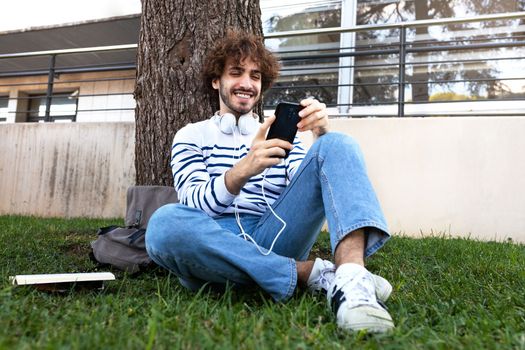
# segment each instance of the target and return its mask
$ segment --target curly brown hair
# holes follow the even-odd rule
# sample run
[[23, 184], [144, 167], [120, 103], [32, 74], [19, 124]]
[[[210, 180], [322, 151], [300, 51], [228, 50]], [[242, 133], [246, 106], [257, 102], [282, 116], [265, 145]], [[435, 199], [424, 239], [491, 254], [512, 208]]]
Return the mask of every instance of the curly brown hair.
[[278, 76], [279, 70], [279, 65], [276, 57], [265, 47], [261, 38], [252, 34], [244, 32], [230, 30], [224, 38], [220, 40], [214, 48], [207, 55], [204, 62], [203, 71], [203, 79], [204, 85], [213, 96], [218, 96], [218, 91], [212, 88], [212, 81], [221, 77], [223, 73], [227, 59], [232, 57], [236, 65], [246, 58], [250, 58], [253, 62], [258, 64], [261, 72], [261, 95], [271, 86]]

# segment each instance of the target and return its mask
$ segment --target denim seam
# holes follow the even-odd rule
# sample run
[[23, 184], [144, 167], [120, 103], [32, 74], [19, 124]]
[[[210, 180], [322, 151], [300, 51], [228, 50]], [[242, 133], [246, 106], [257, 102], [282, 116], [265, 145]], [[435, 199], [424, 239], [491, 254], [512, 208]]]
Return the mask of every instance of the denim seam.
[[291, 297], [297, 285], [297, 272], [296, 263], [293, 258], [289, 258], [290, 276], [290, 283], [288, 289], [285, 294], [282, 298], [278, 299], [278, 301], [283, 300], [285, 300]]
[[324, 180], [325, 178], [324, 184], [326, 185], [326, 189], [328, 189], [328, 195], [330, 199], [330, 208], [331, 212], [335, 219], [335, 222], [329, 223], [329, 226], [333, 225], [337, 227], [334, 227], [338, 238], [339, 236], [339, 232], [343, 231], [340, 225], [341, 220], [339, 219], [340, 215], [338, 214], [336, 206], [334, 205], [333, 196], [333, 191], [329, 181], [328, 181], [326, 176], [322, 168], [320, 168], [320, 172], [323, 178]]
[[[337, 232], [337, 236], [338, 238], [335, 246], [345, 237], [350, 233], [358, 229], [368, 227], [373, 227], [381, 230], [385, 232], [388, 232], [387, 228], [381, 224], [371, 220], [361, 221], [357, 223], [352, 225], [345, 229]], [[377, 250], [383, 245], [385, 240], [379, 239], [375, 244], [370, 247], [367, 247], [366, 252], [367, 257]]]
[[374, 227], [379, 229], [385, 232], [387, 232], [387, 231], [386, 227], [375, 221], [369, 220], [365, 221], [361, 221], [350, 226], [344, 229], [342, 229], [338, 230], [337, 234], [338, 240], [340, 240], [346, 236], [349, 233], [358, 229], [366, 227]]

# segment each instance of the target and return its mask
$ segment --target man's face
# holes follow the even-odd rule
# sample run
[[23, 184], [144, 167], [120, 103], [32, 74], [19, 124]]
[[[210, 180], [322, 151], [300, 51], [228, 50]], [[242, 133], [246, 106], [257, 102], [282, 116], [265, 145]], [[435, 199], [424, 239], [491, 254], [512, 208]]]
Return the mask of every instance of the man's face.
[[231, 113], [238, 117], [243, 114], [249, 113], [260, 99], [261, 83], [261, 73], [259, 69], [259, 65], [255, 63], [249, 58], [242, 59], [237, 65], [231, 57], [226, 62], [224, 70], [220, 79], [215, 79], [212, 83], [213, 88], [219, 90], [220, 106], [220, 114]]

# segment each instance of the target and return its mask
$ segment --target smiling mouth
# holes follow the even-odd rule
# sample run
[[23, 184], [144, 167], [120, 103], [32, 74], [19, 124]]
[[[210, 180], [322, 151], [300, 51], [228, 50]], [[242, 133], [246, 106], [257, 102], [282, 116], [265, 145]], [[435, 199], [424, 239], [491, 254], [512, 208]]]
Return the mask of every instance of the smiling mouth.
[[234, 95], [237, 97], [244, 99], [248, 99], [252, 97], [253, 97], [254, 94], [251, 92], [244, 91], [240, 91], [236, 90], [238, 91], [234, 91]]

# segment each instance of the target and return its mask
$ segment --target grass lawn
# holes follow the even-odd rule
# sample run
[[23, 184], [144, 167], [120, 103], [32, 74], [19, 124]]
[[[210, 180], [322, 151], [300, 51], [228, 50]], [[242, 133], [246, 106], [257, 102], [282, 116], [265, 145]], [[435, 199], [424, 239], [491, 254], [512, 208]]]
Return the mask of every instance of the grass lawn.
[[[480, 242], [463, 239], [447, 239], [438, 237], [419, 239], [395, 237], [369, 261], [369, 269], [389, 279], [395, 288], [387, 304], [397, 326], [391, 334], [370, 336], [337, 330], [324, 296], [298, 291], [287, 304], [278, 304], [260, 292], [244, 293], [230, 290], [221, 295], [204, 292], [192, 294], [180, 287], [176, 279], [162, 271], [131, 277], [115, 271], [118, 280], [107, 283], [105, 291], [73, 291], [63, 294], [51, 294], [24, 287], [11, 287], [7, 276], [18, 274], [79, 272], [96, 271], [96, 266], [88, 259], [89, 245], [98, 227], [121, 222], [117, 220], [83, 220], [42, 219], [0, 216], [0, 265], [2, 280], [0, 288], [0, 349], [68, 348], [99, 349], [239, 349], [346, 349], [355, 348], [378, 349], [525, 349], [525, 246], [508, 243]], [[325, 256], [329, 254], [327, 234], [323, 233], [314, 250], [315, 254]]]

